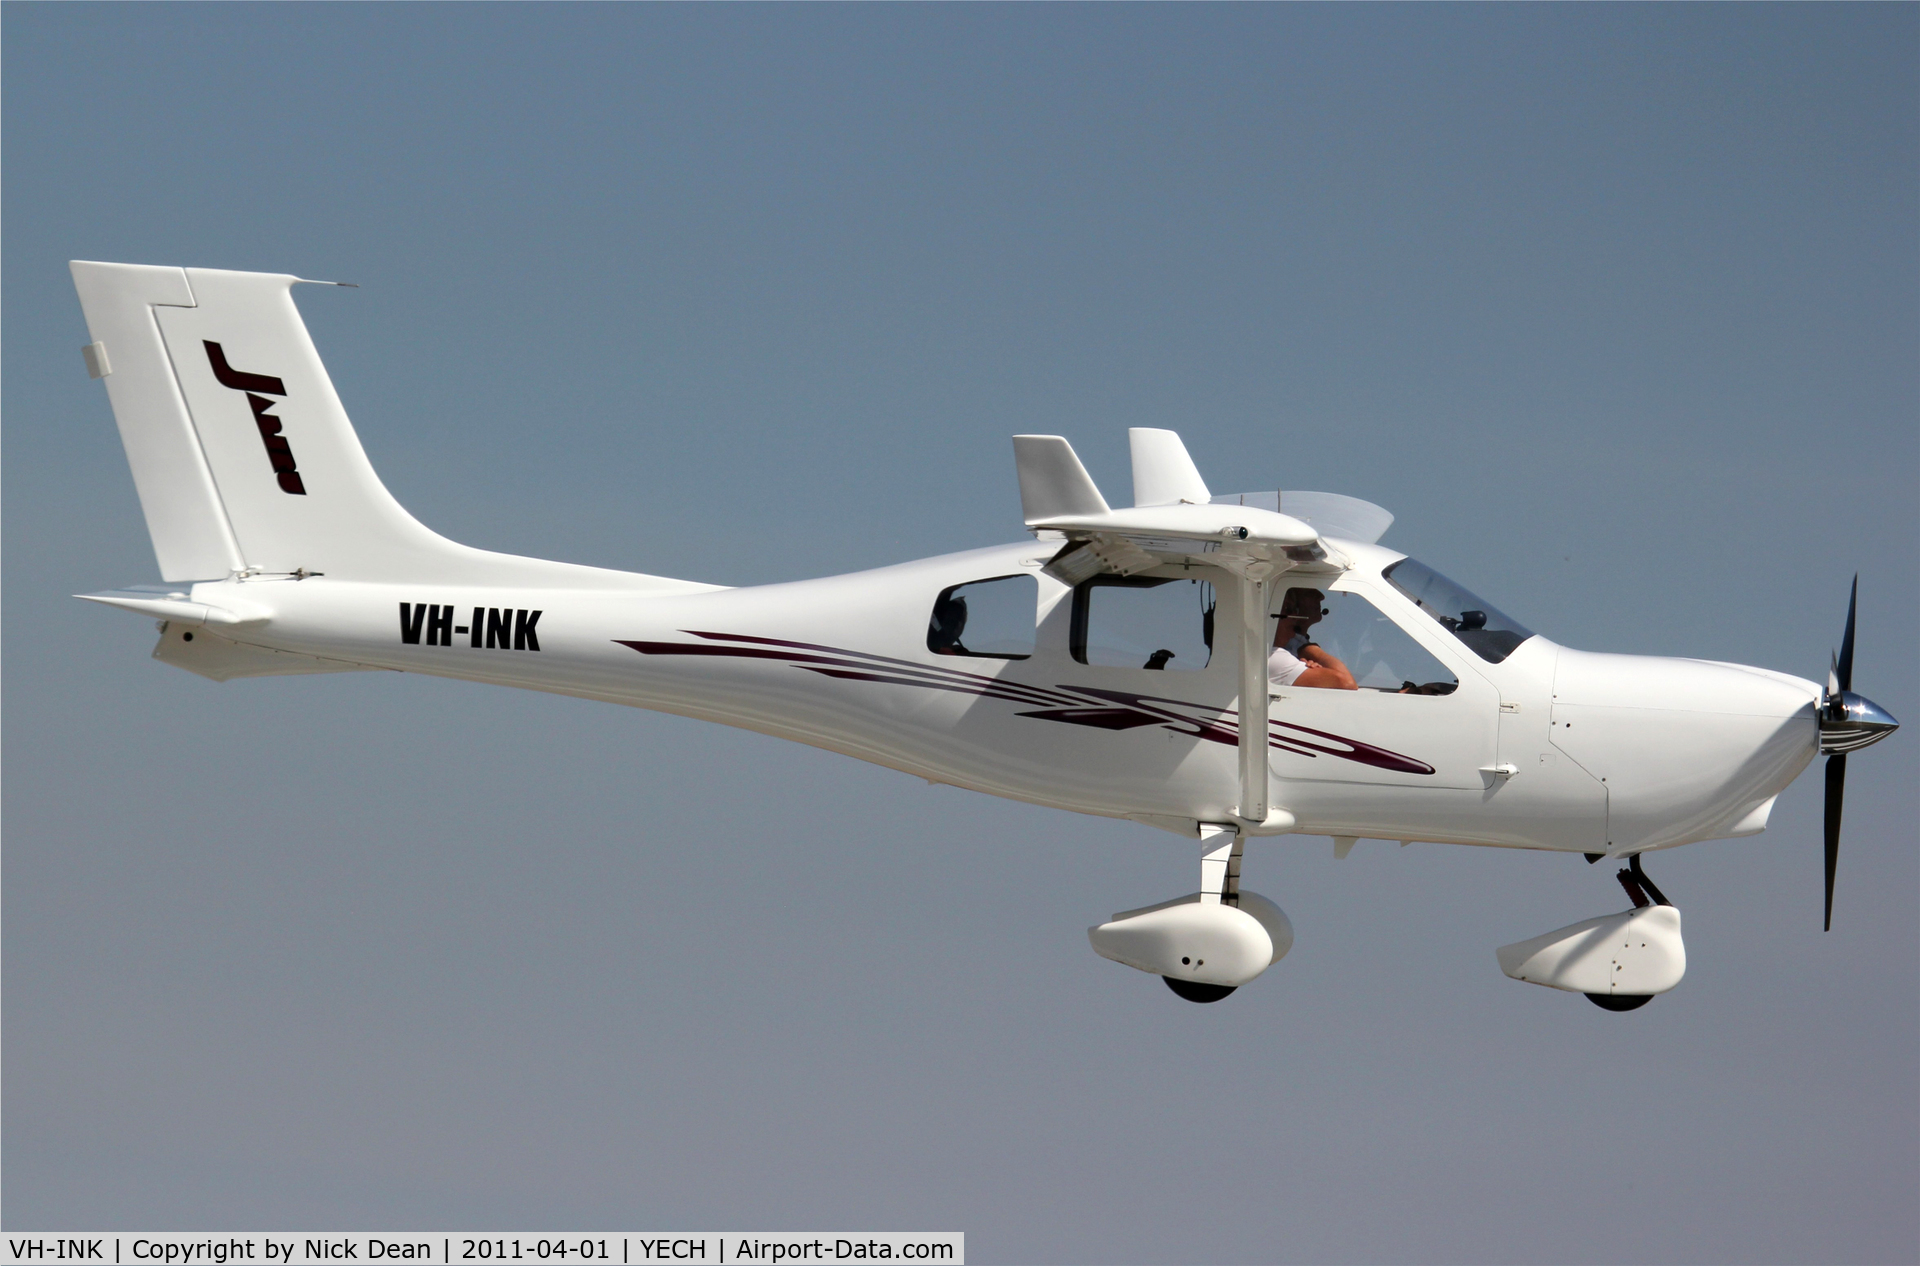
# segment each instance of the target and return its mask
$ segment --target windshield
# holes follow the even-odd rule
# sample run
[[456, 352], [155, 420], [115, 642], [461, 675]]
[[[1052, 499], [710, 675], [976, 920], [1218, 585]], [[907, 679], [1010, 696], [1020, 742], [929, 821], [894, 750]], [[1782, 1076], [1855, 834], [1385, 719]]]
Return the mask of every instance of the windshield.
[[1383, 576], [1400, 592], [1413, 601], [1483, 660], [1499, 664], [1533, 632], [1449, 579], [1411, 558], [1405, 558], [1385, 569]]

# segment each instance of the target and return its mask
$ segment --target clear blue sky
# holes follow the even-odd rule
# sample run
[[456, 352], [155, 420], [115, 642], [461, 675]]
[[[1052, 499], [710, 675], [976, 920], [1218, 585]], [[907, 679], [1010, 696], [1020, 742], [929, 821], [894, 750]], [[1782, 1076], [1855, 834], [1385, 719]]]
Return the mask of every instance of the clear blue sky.
[[1920, 1256], [1919, 736], [1907, 732], [1853, 760], [1834, 932], [1821, 934], [1818, 770], [1784, 795], [1767, 834], [1663, 854], [1650, 869], [1686, 912], [1691, 970], [1677, 992], [1627, 1017], [1502, 978], [1493, 947], [1620, 904], [1606, 868], [1533, 853], [1368, 843], [1337, 864], [1324, 838], [1263, 843], [1246, 872], [1294, 918], [1294, 954], [1227, 1004], [1197, 1009], [1087, 950], [1088, 923], [1191, 888], [1190, 851], [1165, 834], [994, 801], [742, 732], [604, 706], [386, 674], [212, 684], [149, 661], [150, 625], [66, 595], [155, 578], [149, 546], [64, 264], [72, 257], [279, 271], [362, 284], [298, 295], [336, 384], [388, 486], [430, 527], [487, 547], [741, 585], [853, 569], [1018, 537], [1009, 433], [1068, 434], [1111, 494], [1125, 499], [1127, 426], [1177, 428], [1216, 489], [1320, 488], [1374, 499], [1400, 516], [1387, 537], [1568, 646], [1724, 659], [1821, 676], [1861, 571], [1860, 689], [1909, 722], [1919, 717], [1920, 11], [1911, 6], [113, 6], [7, 4], [5, 21], [5, 1223], [10, 1227], [959, 1228], [976, 1261], [1901, 1261]]

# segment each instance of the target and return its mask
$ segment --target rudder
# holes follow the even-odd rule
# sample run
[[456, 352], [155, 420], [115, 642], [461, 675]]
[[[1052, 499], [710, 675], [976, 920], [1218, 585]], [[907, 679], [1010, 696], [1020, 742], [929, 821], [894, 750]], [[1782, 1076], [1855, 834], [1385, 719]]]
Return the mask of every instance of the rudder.
[[90, 375], [104, 379], [164, 580], [175, 581], [221, 578], [245, 567], [185, 402], [175, 380], [156, 314], [164, 308], [192, 306], [193, 296], [184, 269], [76, 261], [70, 265], [93, 342], [86, 357]]

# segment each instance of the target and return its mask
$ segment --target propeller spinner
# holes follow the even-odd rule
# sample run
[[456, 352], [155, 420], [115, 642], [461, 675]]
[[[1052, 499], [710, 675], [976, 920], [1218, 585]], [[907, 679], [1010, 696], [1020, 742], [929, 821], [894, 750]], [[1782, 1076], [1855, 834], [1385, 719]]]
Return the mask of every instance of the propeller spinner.
[[1858, 578], [1856, 574], [1850, 595], [1849, 609], [1840, 651], [1831, 663], [1828, 684], [1819, 707], [1820, 751], [1829, 755], [1825, 780], [1825, 929], [1830, 930], [1842, 814], [1847, 753], [1874, 744], [1898, 728], [1898, 722], [1880, 706], [1851, 690], [1854, 651]]

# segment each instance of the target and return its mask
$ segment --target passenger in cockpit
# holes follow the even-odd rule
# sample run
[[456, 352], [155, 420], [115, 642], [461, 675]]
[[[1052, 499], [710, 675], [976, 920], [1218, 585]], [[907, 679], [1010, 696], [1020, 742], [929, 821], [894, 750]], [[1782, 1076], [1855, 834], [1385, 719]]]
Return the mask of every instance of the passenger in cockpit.
[[1325, 595], [1316, 589], [1292, 588], [1283, 598], [1268, 667], [1270, 683], [1274, 685], [1354, 690], [1358, 687], [1346, 664], [1310, 640], [1309, 629], [1326, 614], [1322, 605]]

